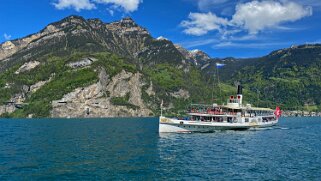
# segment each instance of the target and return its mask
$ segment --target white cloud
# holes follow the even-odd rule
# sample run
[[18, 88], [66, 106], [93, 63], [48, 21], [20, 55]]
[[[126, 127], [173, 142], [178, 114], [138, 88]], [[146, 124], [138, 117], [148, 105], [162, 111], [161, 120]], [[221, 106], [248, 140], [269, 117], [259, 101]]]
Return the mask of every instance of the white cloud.
[[231, 21], [232, 24], [243, 28], [247, 30], [251, 34], [256, 34], [261, 31], [267, 28], [271, 28], [276, 27], [285, 22], [293, 22], [303, 18], [304, 17], [312, 15], [312, 9], [309, 7], [304, 7], [296, 3], [292, 2], [287, 2], [283, 3], [275, 1], [253, 1], [243, 4], [238, 4], [236, 7], [236, 11]]
[[12, 36], [5, 33], [4, 32], [4, 36], [3, 34], [5, 40], [7, 41], [11, 39], [12, 37]]
[[185, 28], [184, 32], [187, 34], [194, 35], [198, 36], [206, 34], [210, 31], [217, 30], [217, 31], [221, 31], [222, 27], [226, 26], [228, 24], [228, 20], [223, 18], [218, 17], [210, 12], [208, 13], [190, 13], [189, 15], [189, 19], [191, 20], [186, 20], [181, 22], [181, 26]]
[[211, 47], [215, 49], [228, 48], [232, 48], [245, 49], [249, 48], [254, 49], [261, 49], [272, 48], [276, 46], [288, 46], [292, 43], [288, 42], [276, 42], [278, 43], [272, 42], [261, 42], [247, 43], [249, 42], [243, 43], [228, 42], [230, 41], [227, 42], [222, 42], [214, 45], [214, 46]]
[[117, 8], [121, 8], [125, 10], [127, 12], [132, 12], [137, 10], [139, 6], [139, 4], [143, 1], [141, 0], [94, 0], [94, 2], [105, 4], [108, 4], [113, 6], [111, 7]]
[[56, 0], [56, 2], [52, 4], [59, 10], [70, 8], [77, 10], [75, 11], [87, 10], [91, 10], [96, 8], [97, 4], [102, 4], [109, 5], [108, 10], [109, 14], [113, 14], [113, 10], [123, 10], [128, 13], [128, 12], [132, 12], [137, 10], [142, 0]]
[[246, 41], [247, 43], [248, 41], [255, 42], [266, 42], [267, 40], [266, 38], [258, 37], [254, 35], [243, 35], [245, 36], [240, 36], [234, 37], [236, 36], [231, 36], [226, 39], [224, 39], [217, 37], [202, 37], [195, 40], [190, 40], [177, 43], [179, 44], [186, 48], [192, 48], [206, 45], [213, 44], [218, 45], [218, 47], [228, 43], [228, 42], [232, 43], [236, 42], [237, 43]]
[[[254, 0], [189, 0], [195, 2], [196, 2], [197, 5], [199, 10], [203, 11], [207, 11], [213, 9], [221, 9], [227, 6], [231, 6], [241, 3], [253, 1]], [[319, 7], [321, 6], [321, 1], [319, 0], [280, 0], [278, 1], [285, 2], [289, 2], [289, 1], [298, 3], [306, 6]]]
[[[255, 1], [257, 0], [245, 3], [241, 3], [236, 6], [234, 14], [230, 20], [220, 17], [210, 12], [208, 13], [190, 13], [189, 20], [182, 21], [181, 26], [185, 28], [184, 31], [187, 34], [200, 36], [206, 34], [211, 31], [217, 30], [224, 36], [229, 34], [238, 33], [244, 31], [250, 34], [256, 34], [266, 29], [275, 28], [280, 28], [283, 23], [296, 21], [308, 16], [312, 16], [312, 8], [306, 5], [306, 7], [294, 2], [290, 2], [286, 0], [276, 1], [277, 0]], [[201, 3], [203, 1], [207, 3], [209, 2], [206, 0], [200, 0]], [[228, 2], [224, 0], [220, 0], [221, 3]]]
[[91, 10], [96, 8], [95, 4], [94, 4], [88, 0], [58, 0], [57, 2], [53, 4], [56, 8], [60, 10], [68, 8], [72, 8], [76, 10], [76, 11], [87, 10]]
[[207, 11], [214, 7], [219, 7], [223, 4], [229, 3], [231, 1], [229, 0], [198, 0], [197, 4], [199, 9], [199, 10], [203, 11]]

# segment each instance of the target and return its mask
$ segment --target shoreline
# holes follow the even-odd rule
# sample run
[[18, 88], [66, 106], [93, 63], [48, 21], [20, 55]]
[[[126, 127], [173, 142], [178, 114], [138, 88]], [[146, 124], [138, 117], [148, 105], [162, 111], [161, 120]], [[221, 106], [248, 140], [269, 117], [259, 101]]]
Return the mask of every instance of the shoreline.
[[[140, 119], [140, 118], [144, 119], [153, 118], [157, 119], [160, 117], [158, 116], [151, 116], [149, 117], [91, 117], [86, 118], [82, 117], [76, 118], [69, 118], [65, 117], [57, 118], [48, 117], [44, 118], [4, 118], [0, 118], [0, 120], [35, 120], [45, 119], [52, 120], [67, 119], [65, 120], [82, 120], [99, 119]], [[318, 113], [320, 114], [314, 116], [306, 115], [292, 115], [284, 114], [280, 117], [287, 118], [295, 118], [304, 117], [309, 118], [309, 117], [313, 118], [317, 117], [321, 117], [321, 113]]]
[[41, 119], [49, 119], [56, 120], [61, 119], [65, 119], [69, 120], [67, 119], [73, 120], [77, 119], [81, 120], [98, 119], [137, 119], [141, 118], [145, 119], [150, 118], [159, 118], [159, 116], [155, 116], [151, 117], [91, 117], [86, 118], [82, 117], [76, 118], [69, 118], [65, 117], [57, 118], [48, 117], [44, 118], [0, 118], [0, 120], [4, 120], [6, 119], [11, 120], [9, 119], [14, 120], [25, 119], [29, 120], [28, 119], [32, 120]]
[[305, 111], [282, 111], [282, 117], [321, 117], [321, 112]]

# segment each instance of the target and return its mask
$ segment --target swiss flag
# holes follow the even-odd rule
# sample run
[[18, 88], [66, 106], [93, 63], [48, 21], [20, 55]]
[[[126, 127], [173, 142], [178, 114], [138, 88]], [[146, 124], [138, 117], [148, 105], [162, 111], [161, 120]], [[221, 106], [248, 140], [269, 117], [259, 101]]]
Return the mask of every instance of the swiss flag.
[[281, 110], [277, 105], [275, 112], [274, 113], [277, 118], [281, 117], [282, 111]]

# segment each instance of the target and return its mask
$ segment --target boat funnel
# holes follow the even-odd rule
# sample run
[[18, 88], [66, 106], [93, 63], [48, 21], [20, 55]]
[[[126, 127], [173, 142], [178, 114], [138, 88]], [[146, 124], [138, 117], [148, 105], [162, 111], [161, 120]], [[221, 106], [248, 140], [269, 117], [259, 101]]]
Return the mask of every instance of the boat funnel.
[[237, 92], [237, 98], [240, 105], [242, 105], [242, 101], [243, 97], [242, 92], [242, 85], [238, 85]]
[[238, 85], [237, 91], [237, 95], [242, 95], [242, 85]]

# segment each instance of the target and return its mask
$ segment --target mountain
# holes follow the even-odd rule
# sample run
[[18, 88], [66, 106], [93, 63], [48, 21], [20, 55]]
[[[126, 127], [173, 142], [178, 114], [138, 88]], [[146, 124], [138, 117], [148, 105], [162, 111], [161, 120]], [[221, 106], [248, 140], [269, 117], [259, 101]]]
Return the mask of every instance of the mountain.
[[51, 24], [38, 33], [28, 36], [24, 38], [6, 42], [0, 46], [0, 57], [1, 67], [0, 71], [17, 63], [28, 61], [31, 58], [37, 58], [47, 54], [60, 55], [68, 55], [71, 51], [94, 52], [108, 51], [131, 59], [134, 59], [143, 64], [154, 64], [157, 62], [161, 62], [172, 61], [174, 64], [183, 60], [182, 56], [175, 47], [172, 42], [165, 40], [158, 40], [153, 38], [146, 29], [138, 25], [130, 18], [125, 18], [120, 21], [106, 24], [97, 19], [93, 19], [85, 20], [84, 18], [77, 16], [70, 16], [60, 21]]
[[263, 57], [252, 59], [248, 61], [237, 69], [234, 69], [233, 73], [230, 73], [231, 77], [228, 81], [231, 83], [234, 81], [239, 81], [248, 89], [258, 93], [257, 94], [264, 101], [258, 102], [261, 105], [272, 105], [276, 102], [280, 103], [286, 109], [290, 109], [294, 110], [299, 109], [315, 110], [320, 109], [321, 99], [321, 45], [316, 44], [312, 45], [306, 44], [308, 45], [292, 46], [292, 47], [275, 51], [268, 55]]
[[190, 51], [184, 48], [179, 45], [175, 45], [175, 46], [177, 49], [183, 56], [186, 61], [191, 63], [199, 67], [201, 67], [207, 64], [211, 61], [211, 59], [209, 55], [202, 51], [197, 49], [193, 50]]
[[[289, 110], [294, 110], [303, 109], [309, 111], [321, 110], [320, 104], [321, 92], [321, 76], [321, 68], [321, 44], [306, 44], [278, 50], [272, 52], [268, 55], [256, 58], [240, 59], [232, 58], [216, 59], [212, 59], [210, 66], [206, 67], [203, 71], [209, 79], [214, 76], [215, 79], [219, 75], [219, 79], [224, 82], [231, 85], [236, 83], [240, 83], [248, 90], [252, 92], [253, 100], [252, 102], [259, 106], [272, 107], [279, 105], [283, 108]], [[216, 63], [221, 63], [226, 65], [223, 68], [219, 69], [217, 75]]]
[[[241, 82], [245, 88], [245, 102], [251, 102], [259, 105], [272, 107], [280, 104], [286, 109], [306, 109], [311, 110], [320, 109], [320, 54], [320, 45], [304, 45], [276, 51], [267, 56], [249, 59], [224, 58], [226, 59], [211, 58], [204, 52], [200, 50], [188, 50], [163, 37], [155, 38], [144, 28], [135, 23], [130, 17], [111, 23], [105, 23], [97, 19], [87, 19], [77, 16], [69, 16], [57, 22], [50, 24], [39, 32], [20, 39], [5, 42], [0, 45], [0, 114], [4, 117], [106, 117], [151, 116], [159, 114], [159, 105], [163, 100], [167, 115], [183, 115], [186, 106], [192, 103], [203, 103], [224, 102], [222, 98], [235, 93], [234, 86], [235, 82]], [[222, 69], [216, 70], [216, 63], [226, 64]]]
[[87, 20], [78, 16], [71, 16], [54, 23], [50, 24], [38, 33], [23, 38], [5, 42], [0, 45], [0, 115], [11, 117], [101, 117], [128, 116], [149, 116], [158, 114], [160, 101], [164, 100], [169, 114], [184, 109], [189, 102], [197, 102], [204, 99], [209, 99], [210, 89], [201, 73], [193, 63], [188, 61], [172, 42], [166, 39], [154, 39], [146, 29], [138, 25], [130, 18], [125, 18], [117, 22], [105, 23], [97, 19], [91, 19]]

